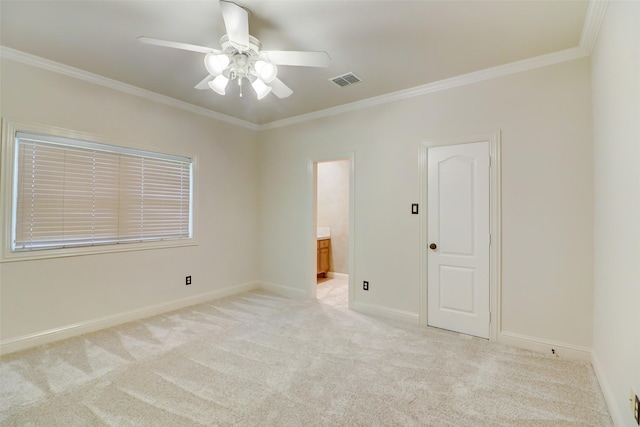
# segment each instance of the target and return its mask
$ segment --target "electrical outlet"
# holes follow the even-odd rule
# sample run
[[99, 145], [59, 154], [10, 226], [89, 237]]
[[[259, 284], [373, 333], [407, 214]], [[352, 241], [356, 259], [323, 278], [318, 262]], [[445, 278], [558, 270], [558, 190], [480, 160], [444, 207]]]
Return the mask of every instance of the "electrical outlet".
[[186, 276], [186, 285], [191, 285], [192, 281], [191, 276]]
[[639, 397], [635, 393], [633, 389], [631, 391], [631, 404], [634, 418], [637, 424], [640, 425], [640, 401]]
[[364, 291], [368, 291], [369, 289], [369, 282], [367, 281], [363, 281], [363, 289]]

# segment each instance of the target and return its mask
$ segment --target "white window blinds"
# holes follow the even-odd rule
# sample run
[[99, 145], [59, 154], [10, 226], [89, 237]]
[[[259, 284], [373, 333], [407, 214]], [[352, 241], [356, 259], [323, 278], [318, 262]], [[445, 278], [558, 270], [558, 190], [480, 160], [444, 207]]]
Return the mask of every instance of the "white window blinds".
[[16, 132], [16, 151], [12, 250], [20, 251], [185, 238], [191, 238], [192, 174], [192, 160], [189, 158], [69, 139], [21, 132]]

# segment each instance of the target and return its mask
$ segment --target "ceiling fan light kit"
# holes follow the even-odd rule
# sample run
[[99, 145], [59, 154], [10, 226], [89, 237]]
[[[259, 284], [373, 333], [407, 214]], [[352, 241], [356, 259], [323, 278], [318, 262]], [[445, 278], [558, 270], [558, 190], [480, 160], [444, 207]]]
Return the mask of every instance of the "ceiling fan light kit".
[[205, 67], [210, 74], [214, 76], [220, 75], [226, 69], [229, 64], [230, 60], [228, 56], [224, 54], [219, 54], [209, 53], [205, 56], [204, 61]]
[[262, 99], [268, 94], [272, 92], [279, 98], [286, 98], [294, 92], [277, 77], [278, 69], [277, 65], [316, 67], [328, 67], [330, 58], [326, 52], [272, 51], [261, 51], [261, 44], [259, 40], [249, 34], [248, 25], [248, 11], [232, 2], [221, 0], [220, 5], [227, 33], [220, 40], [221, 50], [177, 42], [161, 40], [148, 37], [139, 37], [138, 40], [143, 43], [192, 51], [206, 54], [204, 58], [204, 64], [209, 75], [194, 88], [199, 89], [205, 89], [209, 88], [221, 95], [225, 95], [228, 82], [236, 79], [241, 87], [243, 78], [248, 79], [256, 93], [258, 100]]
[[249, 48], [241, 52], [230, 41], [227, 34], [221, 38], [222, 53], [211, 52], [205, 55], [204, 64], [211, 77], [215, 77], [214, 81], [209, 81], [209, 87], [220, 95], [225, 95], [228, 82], [236, 79], [241, 87], [242, 78], [248, 79], [256, 92], [258, 100], [263, 98], [272, 91], [268, 84], [274, 81], [277, 75], [277, 66], [269, 62], [267, 58], [261, 58], [259, 51], [261, 42], [249, 35]]
[[225, 75], [220, 74], [213, 80], [208, 83], [209, 86], [212, 90], [221, 95], [225, 95], [226, 91], [226, 87], [228, 84], [229, 80], [230, 79], [224, 76]]
[[260, 79], [255, 79], [253, 83], [252, 82], [252, 86], [256, 93], [258, 101], [259, 100], [260, 100], [270, 93], [272, 89], [268, 86]]
[[277, 66], [267, 61], [261, 60], [256, 60], [254, 67], [257, 73], [257, 75], [262, 81], [266, 83], [270, 83], [276, 78], [277, 72]]

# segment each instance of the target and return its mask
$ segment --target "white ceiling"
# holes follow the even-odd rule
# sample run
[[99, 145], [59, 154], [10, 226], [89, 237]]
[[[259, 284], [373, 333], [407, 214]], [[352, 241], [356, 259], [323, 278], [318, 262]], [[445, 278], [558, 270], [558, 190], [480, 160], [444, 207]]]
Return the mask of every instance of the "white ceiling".
[[[236, 88], [223, 97], [209, 90], [196, 90], [193, 86], [206, 76], [202, 54], [142, 44], [135, 39], [143, 35], [156, 38], [219, 48], [219, 39], [225, 32], [218, 1], [2, 1], [0, 5], [0, 43], [4, 46], [93, 73], [255, 124], [263, 124], [396, 92], [468, 73], [578, 46], [589, 2], [572, 0], [496, 1], [341, 1], [319, 0], [280, 1], [236, 0], [238, 4], [250, 10], [250, 33], [261, 41], [264, 50], [318, 50], [328, 52], [332, 61], [329, 68], [279, 67], [279, 78], [295, 91], [291, 97], [281, 100], [270, 94], [259, 102], [250, 89], [240, 99]], [[354, 71], [364, 82], [342, 88], [331, 83], [328, 78]]]

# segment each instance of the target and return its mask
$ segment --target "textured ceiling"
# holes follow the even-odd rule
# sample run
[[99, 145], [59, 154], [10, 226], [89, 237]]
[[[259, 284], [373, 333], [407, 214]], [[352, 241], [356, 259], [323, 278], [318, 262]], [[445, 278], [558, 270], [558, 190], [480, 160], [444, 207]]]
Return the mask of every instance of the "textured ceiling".
[[[578, 46], [589, 1], [331, 1], [325, 0], [273, 1], [237, 0], [238, 4], [250, 10], [250, 33], [261, 41], [264, 50], [318, 50], [328, 52], [332, 60], [329, 68], [279, 67], [279, 76], [295, 93], [284, 100], [271, 95], [258, 102], [250, 88], [240, 98], [236, 87], [221, 96], [209, 90], [196, 90], [193, 86], [206, 76], [202, 54], [142, 44], [136, 40], [139, 35], [218, 48], [220, 38], [225, 32], [218, 1], [1, 1], [0, 5], [0, 43], [8, 47], [116, 80], [252, 123], [263, 124], [383, 95], [483, 69]], [[364, 82], [341, 88], [330, 82], [328, 78], [354, 71]]]

